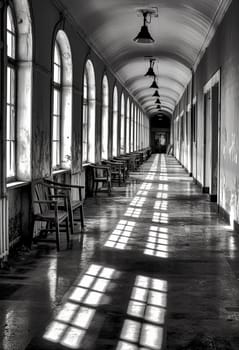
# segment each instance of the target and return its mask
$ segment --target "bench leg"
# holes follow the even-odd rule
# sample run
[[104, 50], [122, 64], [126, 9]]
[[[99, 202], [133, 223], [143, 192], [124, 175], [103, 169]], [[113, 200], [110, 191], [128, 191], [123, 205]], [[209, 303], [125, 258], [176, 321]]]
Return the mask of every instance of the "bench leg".
[[69, 219], [71, 234], [74, 234], [74, 221], [72, 208], [70, 202], [69, 205]]
[[96, 195], [98, 188], [98, 182], [96, 182], [95, 185], [95, 195]]
[[60, 245], [59, 238], [60, 232], [59, 223], [58, 220], [55, 224], [56, 230], [56, 239], [57, 251], [61, 250], [60, 249]]
[[69, 244], [70, 239], [69, 224], [69, 219], [67, 216], [66, 221], [66, 229], [67, 243]]
[[81, 228], [83, 229], [85, 227], [84, 220], [84, 213], [83, 206], [84, 205], [80, 206], [80, 210], [81, 222]]

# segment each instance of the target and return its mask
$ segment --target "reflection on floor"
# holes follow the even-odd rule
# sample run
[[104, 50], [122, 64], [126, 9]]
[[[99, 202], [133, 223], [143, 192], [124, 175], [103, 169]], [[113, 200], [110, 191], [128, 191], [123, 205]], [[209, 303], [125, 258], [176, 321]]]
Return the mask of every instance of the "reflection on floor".
[[87, 230], [84, 235], [75, 234], [73, 238], [73, 246], [71, 250], [64, 249], [58, 253], [53, 246], [41, 244], [30, 252], [19, 252], [11, 261], [11, 269], [7, 271], [0, 271], [0, 350], [65, 350], [69, 349], [106, 350], [177, 350], [187, 349], [205, 340], [203, 349], [239, 349], [238, 325], [239, 317], [239, 271], [238, 236], [218, 217], [215, 204], [209, 202], [207, 195], [203, 195], [200, 190], [173, 157], [158, 154], [153, 156], [135, 172], [131, 173], [126, 186], [114, 187], [111, 195], [101, 191], [94, 197], [86, 200], [85, 210]]

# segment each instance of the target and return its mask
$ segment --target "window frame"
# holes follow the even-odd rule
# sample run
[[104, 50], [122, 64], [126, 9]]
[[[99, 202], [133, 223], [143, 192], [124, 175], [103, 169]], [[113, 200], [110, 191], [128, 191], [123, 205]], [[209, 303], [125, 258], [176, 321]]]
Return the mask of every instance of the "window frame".
[[[83, 81], [83, 101], [82, 122], [82, 164], [88, 163], [89, 161], [89, 110], [89, 74], [87, 69], [86, 66], [84, 70]], [[85, 118], [86, 122], [84, 124], [84, 120]], [[85, 90], [86, 92], [86, 97], [85, 94]], [[87, 116], [86, 117], [86, 118], [83, 117]]]
[[134, 129], [135, 113], [135, 106], [133, 102], [131, 104], [131, 110], [130, 127], [130, 152], [133, 152], [134, 150]]
[[[63, 96], [62, 98], [63, 90], [63, 68], [62, 55], [61, 48], [57, 40], [56, 41], [55, 39], [53, 53], [54, 51], [53, 58], [53, 70], [52, 75], [53, 73], [52, 84], [52, 102], [51, 123], [51, 167], [53, 172], [62, 169], [62, 102]], [[56, 116], [54, 113], [55, 100], [54, 99], [56, 90], [59, 94], [59, 112], [58, 116], [59, 120], [59, 140], [55, 140], [53, 139], [54, 133], [54, 117]], [[60, 81], [59, 83], [54, 81], [54, 77], [55, 73], [54, 69], [56, 65], [59, 67], [59, 65], [55, 63], [55, 49], [57, 49], [59, 53], [60, 65]], [[54, 166], [53, 161], [53, 152], [54, 148], [53, 146], [54, 142], [58, 142], [59, 151], [58, 149], [59, 155], [58, 154], [59, 159], [59, 163]]]
[[126, 130], [125, 134], [126, 148], [126, 153], [129, 153], [130, 151], [130, 123], [131, 113], [131, 109], [130, 100], [128, 96], [126, 103]]
[[109, 143], [109, 99], [110, 95], [109, 90], [109, 84], [108, 79], [106, 74], [104, 74], [102, 81], [102, 98], [101, 119], [101, 159], [103, 160], [107, 160], [109, 155], [108, 145]]
[[123, 92], [122, 91], [120, 102], [120, 154], [124, 154], [125, 152], [125, 142], [126, 124], [126, 120], [125, 113], [126, 115], [125, 97]]
[[113, 109], [112, 128], [112, 156], [118, 156], [118, 132], [119, 122], [118, 118], [119, 114], [119, 104], [118, 89], [116, 85], [115, 84], [113, 91]]
[[[82, 150], [81, 155], [82, 167], [90, 163], [95, 163], [96, 151], [95, 143], [96, 141], [95, 135], [96, 131], [95, 125], [96, 121], [96, 88], [95, 69], [92, 61], [89, 57], [85, 63], [84, 67], [83, 78], [83, 82], [82, 105], [82, 125], [81, 140], [81, 144]], [[85, 74], [87, 77], [87, 87], [88, 87], [87, 91], [88, 95], [87, 101], [87, 115], [86, 140], [87, 138], [86, 151], [87, 149], [86, 159], [83, 158], [83, 150], [84, 128], [83, 130], [84, 107], [86, 104], [84, 104], [84, 78]]]
[[[18, 108], [17, 110], [18, 93], [17, 89], [18, 85], [18, 61], [17, 57], [18, 47], [18, 34], [15, 10], [11, 4], [8, 4], [6, 12], [6, 25], [5, 29], [6, 41], [6, 63], [5, 67], [6, 83], [6, 99], [5, 104], [6, 108], [6, 112], [5, 116], [6, 120], [5, 130], [6, 134], [5, 142], [6, 146], [6, 179], [7, 183], [11, 182], [16, 180], [17, 176], [17, 128]], [[8, 33], [14, 37], [14, 57], [8, 56]], [[13, 71], [14, 73], [14, 85], [12, 90], [11, 86], [12, 86], [11, 76], [8, 80], [8, 70]], [[10, 17], [11, 25], [14, 29], [13, 33], [8, 27], [8, 13], [10, 10]], [[12, 121], [11, 119], [12, 115], [12, 106], [14, 109], [14, 116], [13, 127], [11, 127]], [[8, 139], [8, 125], [10, 126], [9, 131], [9, 135], [14, 134], [14, 137]], [[14, 95], [14, 103], [11, 102], [12, 92]], [[9, 104], [8, 97], [8, 89], [10, 93], [10, 102]], [[14, 168], [11, 175], [11, 165], [12, 163]], [[8, 155], [8, 145], [10, 142], [10, 151]], [[10, 120], [8, 117], [8, 110], [10, 110]], [[11, 153], [12, 143], [14, 145]], [[7, 174], [10, 173], [10, 175]]]

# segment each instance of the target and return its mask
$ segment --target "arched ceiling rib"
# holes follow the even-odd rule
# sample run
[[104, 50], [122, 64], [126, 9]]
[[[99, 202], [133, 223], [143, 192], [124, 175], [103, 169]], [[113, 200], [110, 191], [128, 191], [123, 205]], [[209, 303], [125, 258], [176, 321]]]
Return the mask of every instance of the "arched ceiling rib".
[[[154, 100], [151, 98], [154, 91], [148, 88], [151, 80], [144, 77], [149, 62], [145, 60], [145, 56], [154, 56], [157, 60], [154, 68], [157, 75], [157, 81], [162, 102], [162, 108], [171, 114], [191, 77], [191, 71], [194, 65], [198, 60], [210, 32], [214, 32], [231, 0], [162, 0], [158, 1], [132, 0], [89, 0], [85, 1], [73, 0], [58, 0], [90, 42], [102, 56], [127, 89], [135, 98], [146, 112], [151, 115], [155, 114]], [[154, 7], [158, 8], [158, 18], [153, 18], [148, 26], [155, 43], [146, 45], [134, 43], [133, 38], [138, 34], [144, 19], [136, 14], [138, 9]]]

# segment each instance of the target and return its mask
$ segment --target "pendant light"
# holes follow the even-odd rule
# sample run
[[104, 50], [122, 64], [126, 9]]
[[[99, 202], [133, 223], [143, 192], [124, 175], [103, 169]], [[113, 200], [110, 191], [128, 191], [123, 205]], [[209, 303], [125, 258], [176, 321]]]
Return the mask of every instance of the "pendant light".
[[159, 88], [156, 82], [156, 78], [154, 76], [154, 80], [150, 87], [151, 88], [159, 89], [157, 88]]
[[155, 77], [156, 75], [154, 72], [153, 68], [155, 60], [156, 59], [150, 59], [150, 66], [148, 70], [145, 74], [144, 76]]
[[[151, 14], [150, 12], [146, 10], [141, 10], [144, 20], [143, 26], [142, 26], [140, 31], [137, 36], [133, 39], [136, 43], [149, 44], [153, 43], [154, 41], [154, 40], [150, 34], [148, 30], [148, 28], [146, 24], [151, 22]], [[147, 16], [149, 15], [150, 20], [147, 22]]]
[[157, 90], [155, 90], [154, 94], [151, 96], [156, 97], [160, 97], [160, 96]]

